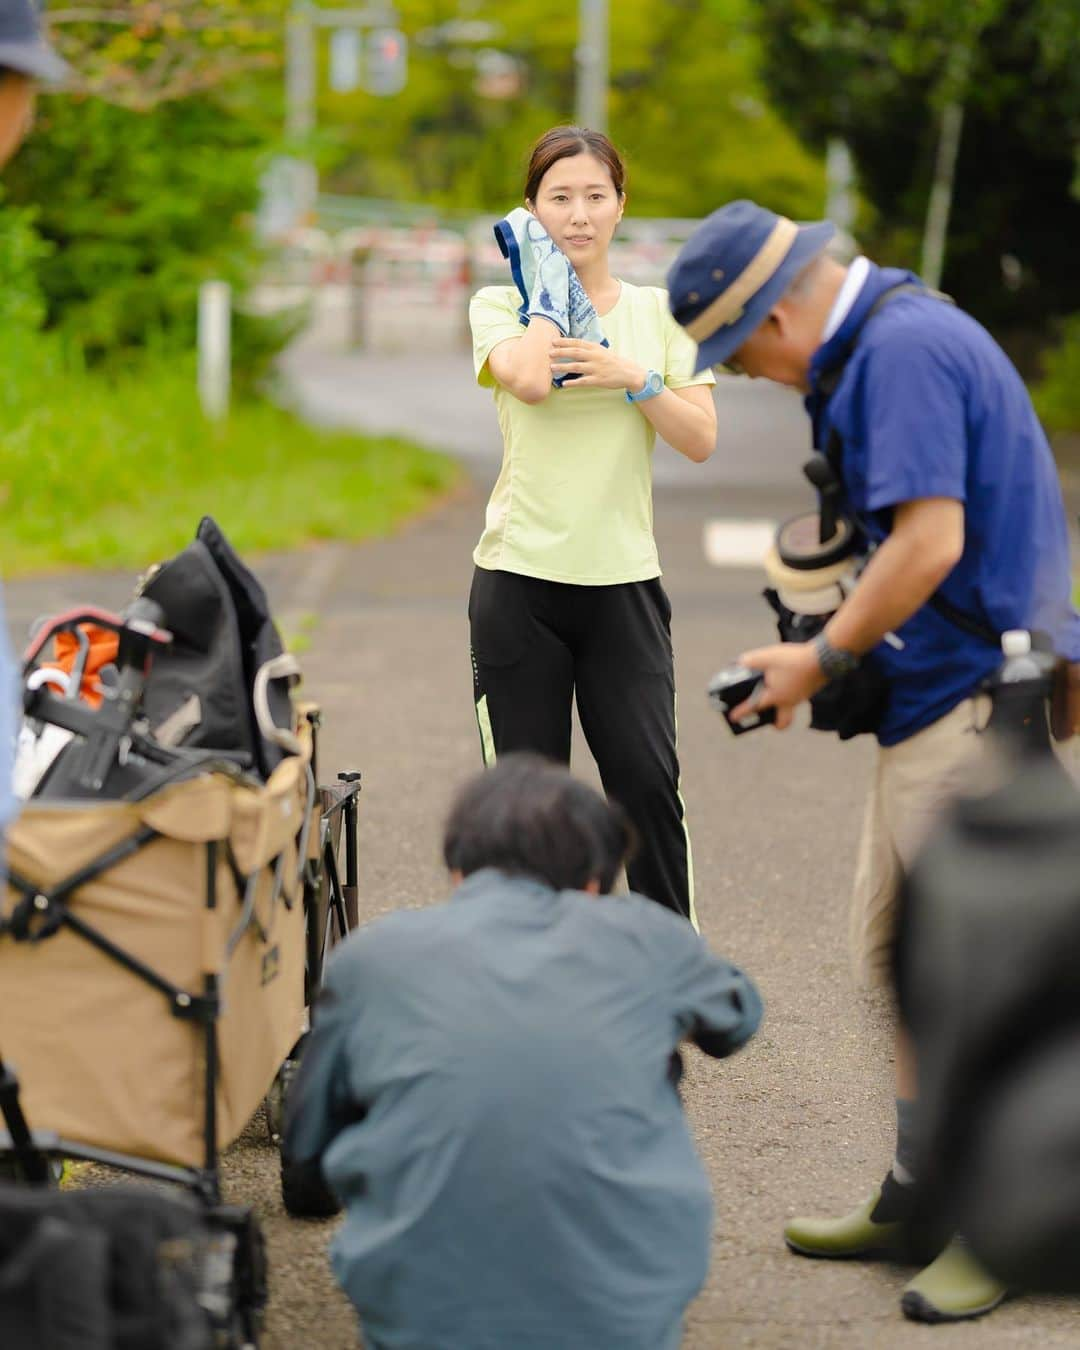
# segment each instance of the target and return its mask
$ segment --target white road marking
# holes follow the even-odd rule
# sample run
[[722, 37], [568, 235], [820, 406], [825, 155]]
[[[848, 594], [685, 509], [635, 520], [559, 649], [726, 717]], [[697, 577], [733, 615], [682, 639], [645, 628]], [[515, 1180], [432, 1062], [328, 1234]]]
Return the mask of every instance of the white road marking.
[[760, 567], [767, 552], [774, 541], [777, 525], [775, 521], [760, 519], [715, 519], [706, 522], [703, 533], [703, 547], [708, 563], [718, 567], [738, 567], [751, 568]]

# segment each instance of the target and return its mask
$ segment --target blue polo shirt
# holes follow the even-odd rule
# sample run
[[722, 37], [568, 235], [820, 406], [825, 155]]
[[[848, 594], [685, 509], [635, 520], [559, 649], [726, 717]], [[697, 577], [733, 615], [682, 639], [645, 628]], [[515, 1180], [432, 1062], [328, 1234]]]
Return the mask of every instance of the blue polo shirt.
[[[825, 451], [835, 427], [843, 446], [842, 471], [848, 506], [860, 519], [872, 546], [888, 537], [895, 506], [921, 498], [946, 497], [965, 504], [964, 554], [939, 590], [948, 602], [998, 634], [1014, 627], [1047, 633], [1059, 654], [1080, 660], [1080, 620], [1071, 603], [1072, 582], [1067, 525], [1055, 463], [1025, 387], [1013, 365], [984, 328], [955, 305], [908, 292], [893, 298], [866, 323], [835, 392], [828, 398], [816, 387], [823, 374], [838, 363], [877, 297], [895, 284], [919, 280], [910, 272], [873, 266], [848, 315], [812, 359], [807, 407], [813, 422], [815, 447]], [[886, 746], [900, 742], [949, 712], [1001, 664], [999, 646], [968, 633], [926, 604], [897, 631], [902, 650], [883, 642], [873, 651], [891, 685], [878, 740]]]
[[332, 1250], [336, 1273], [361, 1315], [366, 1345], [394, 1350], [678, 1350], [683, 1311], [705, 1280], [713, 1225], [710, 1189], [679, 1100], [672, 1056], [685, 1036], [714, 1056], [731, 1053], [754, 1033], [762, 1008], [752, 982], [709, 950], [687, 922], [643, 897], [593, 897], [487, 869], [468, 876], [445, 905], [388, 915], [351, 936], [332, 956], [292, 1097], [284, 1149], [297, 1162], [322, 1157], [322, 1172], [348, 1211]]

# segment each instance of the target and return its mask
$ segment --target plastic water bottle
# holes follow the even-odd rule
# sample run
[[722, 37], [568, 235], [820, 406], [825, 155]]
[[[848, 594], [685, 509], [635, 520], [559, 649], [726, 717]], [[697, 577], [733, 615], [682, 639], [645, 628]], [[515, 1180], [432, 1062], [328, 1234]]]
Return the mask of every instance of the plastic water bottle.
[[1025, 630], [1009, 630], [1002, 634], [1001, 642], [1003, 661], [990, 683], [993, 706], [991, 725], [995, 730], [1008, 736], [1020, 752], [1042, 751], [1051, 752], [1047, 716], [1047, 704], [1050, 693], [1055, 660], [1052, 653], [1033, 650], [1030, 633]]

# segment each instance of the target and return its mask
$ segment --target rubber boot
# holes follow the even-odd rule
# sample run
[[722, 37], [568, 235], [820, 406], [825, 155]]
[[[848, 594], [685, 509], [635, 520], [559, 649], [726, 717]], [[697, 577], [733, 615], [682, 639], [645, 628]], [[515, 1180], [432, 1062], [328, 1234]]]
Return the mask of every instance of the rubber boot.
[[843, 1217], [818, 1219], [801, 1217], [790, 1220], [783, 1231], [788, 1248], [801, 1255], [833, 1259], [903, 1255], [909, 1244], [909, 1218], [912, 1206], [910, 1188], [898, 1184], [890, 1171], [885, 1180], [858, 1208]]
[[911, 1320], [930, 1323], [958, 1321], [982, 1316], [996, 1308], [1007, 1295], [1007, 1288], [991, 1276], [976, 1259], [961, 1237], [954, 1237], [938, 1258], [906, 1286], [901, 1297], [902, 1312]]

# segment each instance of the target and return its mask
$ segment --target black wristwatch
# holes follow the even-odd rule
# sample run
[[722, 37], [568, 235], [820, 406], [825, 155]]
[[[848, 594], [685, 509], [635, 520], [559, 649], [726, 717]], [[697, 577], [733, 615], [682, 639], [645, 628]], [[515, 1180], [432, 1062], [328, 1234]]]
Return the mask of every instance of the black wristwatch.
[[855, 654], [847, 650], [834, 647], [823, 630], [813, 640], [813, 646], [821, 669], [828, 682], [850, 673], [858, 667], [860, 658]]

